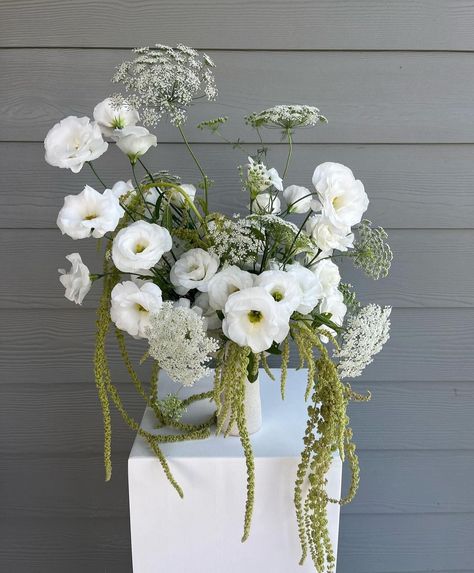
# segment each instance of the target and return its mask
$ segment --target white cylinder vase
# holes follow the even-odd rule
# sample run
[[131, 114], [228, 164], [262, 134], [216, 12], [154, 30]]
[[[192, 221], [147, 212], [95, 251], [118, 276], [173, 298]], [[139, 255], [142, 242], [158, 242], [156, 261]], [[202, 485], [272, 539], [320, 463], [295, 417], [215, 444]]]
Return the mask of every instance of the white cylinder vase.
[[[260, 381], [258, 376], [257, 379], [251, 383], [247, 378], [245, 384], [245, 396], [244, 407], [248, 433], [253, 434], [260, 430], [262, 423], [262, 415], [260, 389]], [[234, 423], [229, 431], [229, 435], [234, 436], [240, 436], [236, 423]], [[228, 422], [224, 424], [224, 428], [227, 428]]]

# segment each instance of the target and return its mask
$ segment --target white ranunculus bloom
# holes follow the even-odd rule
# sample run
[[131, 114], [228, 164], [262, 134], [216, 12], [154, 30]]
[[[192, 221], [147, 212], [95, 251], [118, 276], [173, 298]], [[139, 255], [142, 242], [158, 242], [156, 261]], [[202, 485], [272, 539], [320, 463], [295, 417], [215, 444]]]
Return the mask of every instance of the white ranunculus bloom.
[[218, 316], [215, 309], [210, 306], [209, 301], [209, 294], [206, 292], [201, 292], [195, 299], [193, 310], [198, 308], [202, 311], [202, 316], [205, 320], [207, 330], [218, 330], [221, 326], [221, 320]]
[[305, 227], [306, 232], [311, 236], [315, 243], [322, 251], [327, 252], [335, 249], [341, 251], [345, 251], [353, 247], [354, 235], [350, 232], [350, 228], [340, 228], [336, 227], [327, 219], [321, 215], [317, 214], [310, 217], [307, 221]]
[[150, 269], [159, 262], [163, 254], [171, 250], [172, 246], [172, 241], [171, 236], [167, 229], [156, 224], [139, 220], [120, 230], [114, 239], [112, 247], [112, 259], [117, 269], [123, 272], [128, 272], [140, 274], [147, 274], [142, 272]]
[[115, 139], [118, 137], [117, 130], [121, 130], [128, 126], [135, 126], [139, 119], [139, 115], [136, 109], [127, 105], [122, 105], [119, 107], [114, 106], [112, 102], [112, 98], [107, 98], [96, 105], [93, 112], [93, 116], [98, 125], [105, 136]]
[[299, 282], [294, 276], [287, 272], [282, 270], [267, 270], [256, 277], [254, 282], [255, 286], [264, 288], [274, 299], [280, 311], [287, 314], [287, 319], [298, 307], [302, 301], [302, 293], [299, 286]]
[[117, 131], [117, 145], [121, 151], [127, 155], [132, 163], [136, 163], [137, 159], [146, 153], [150, 147], [158, 145], [156, 136], [150, 133], [146, 128], [139, 126], [129, 126]]
[[57, 224], [62, 233], [67, 235], [74, 239], [80, 239], [88, 237], [92, 235], [95, 238], [103, 237], [105, 233], [114, 231], [117, 226], [120, 219], [123, 215], [124, 211], [120, 205], [118, 200], [110, 189], [106, 189], [102, 194], [91, 187], [86, 185], [83, 191], [77, 195], [69, 195], [64, 198], [64, 205], [57, 216]]
[[275, 342], [280, 343], [285, 339], [289, 331], [288, 315], [280, 309], [278, 305], [266, 289], [259, 287], [251, 287], [230, 295], [226, 303], [224, 311], [225, 317], [222, 324], [222, 328], [225, 335], [240, 346], [249, 346], [254, 353], [264, 352]]
[[[196, 194], [196, 187], [191, 184], [180, 184], [179, 186], [187, 195], [189, 199], [193, 202]], [[182, 194], [177, 191], [173, 191], [171, 195], [171, 202], [178, 206], [182, 206], [186, 203], [185, 199]]]
[[136, 338], [146, 338], [146, 329], [149, 325], [150, 321], [150, 315], [159, 311], [162, 305], [162, 291], [158, 286], [150, 282], [147, 282], [141, 286], [131, 281], [126, 281], [116, 285], [111, 292], [111, 318], [118, 328], [125, 331], [132, 336]]
[[361, 181], [355, 179], [351, 170], [342, 164], [327, 162], [318, 166], [313, 175], [313, 183], [318, 193], [318, 197], [321, 203], [323, 216], [328, 219], [331, 224], [340, 229], [345, 230], [360, 222], [363, 214], [368, 208], [369, 201]]
[[269, 193], [259, 193], [253, 201], [251, 207], [253, 213], [260, 214], [276, 214], [280, 213], [281, 209], [281, 203], [279, 198]]
[[107, 150], [108, 145], [103, 139], [99, 126], [93, 122], [91, 123], [88, 117], [84, 117], [68, 116], [52, 127], [49, 131], [44, 141], [45, 153], [45, 159], [48, 164], [62, 168], [70, 168], [72, 172], [77, 173], [81, 170], [85, 162], [93, 161], [102, 155]]
[[207, 292], [210, 279], [215, 275], [219, 266], [219, 259], [217, 256], [199, 248], [194, 248], [184, 253], [174, 264], [170, 272], [170, 282], [174, 285], [174, 289], [178, 294], [183, 295], [192, 289], [197, 289], [202, 292]]
[[[343, 294], [337, 289], [328, 297], [323, 299], [320, 304], [319, 311], [322, 313], [330, 313], [331, 315], [330, 320], [339, 326], [342, 326], [347, 310], [347, 308], [343, 301]], [[334, 330], [328, 327], [322, 327], [334, 336], [337, 334]], [[325, 336], [321, 336], [322, 342], [327, 343], [329, 339]]]
[[299, 213], [297, 214], [305, 213], [309, 211], [312, 200], [312, 194], [307, 188], [300, 186], [295, 185], [291, 185], [284, 190], [283, 195], [288, 206], [289, 213]]
[[92, 284], [88, 267], [83, 263], [79, 253], [73, 253], [65, 257], [72, 264], [71, 268], [68, 273], [63, 269], [57, 269], [61, 276], [60, 276], [59, 280], [65, 288], [65, 297], [69, 300], [81, 305], [84, 298], [90, 290]]
[[286, 270], [297, 282], [301, 292], [301, 301], [296, 310], [304, 315], [310, 313], [316, 306], [324, 294], [321, 283], [317, 275], [307, 268], [298, 263], [290, 265], [287, 265]]
[[328, 259], [326, 259], [319, 262], [311, 268], [317, 278], [321, 286], [322, 293], [322, 297], [326, 298], [331, 296], [336, 291], [341, 280], [341, 277], [339, 269], [337, 265]]
[[240, 269], [238, 266], [232, 265], [222, 270], [214, 275], [209, 282], [208, 288], [209, 300], [211, 307], [217, 310], [223, 310], [228, 297], [235, 292], [252, 287], [254, 282], [254, 275], [246, 271]]
[[128, 181], [124, 181], [120, 180], [113, 185], [111, 189], [115, 197], [120, 200], [129, 199], [133, 195], [129, 192], [133, 191], [134, 187], [130, 179]]

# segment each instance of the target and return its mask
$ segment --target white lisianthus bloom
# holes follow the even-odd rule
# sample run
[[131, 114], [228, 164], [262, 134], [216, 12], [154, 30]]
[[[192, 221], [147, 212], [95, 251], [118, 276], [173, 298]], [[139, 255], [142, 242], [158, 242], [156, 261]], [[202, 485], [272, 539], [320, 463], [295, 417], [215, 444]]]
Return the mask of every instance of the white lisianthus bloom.
[[321, 285], [322, 297], [326, 298], [331, 296], [336, 292], [341, 280], [341, 277], [339, 269], [337, 265], [328, 259], [326, 259], [319, 262], [311, 268]]
[[230, 295], [226, 303], [224, 311], [225, 317], [222, 323], [222, 328], [225, 335], [240, 346], [249, 346], [254, 353], [264, 352], [275, 342], [280, 343], [285, 339], [289, 331], [288, 315], [281, 310], [271, 295], [263, 287], [251, 287]]
[[65, 288], [65, 297], [69, 300], [81, 305], [84, 298], [90, 290], [92, 284], [88, 267], [83, 263], [80, 254], [76, 253], [71, 254], [66, 256], [66, 259], [72, 264], [71, 268], [68, 273], [63, 269], [57, 269], [60, 274], [59, 280]]
[[216, 274], [219, 264], [219, 259], [217, 256], [199, 248], [194, 248], [184, 253], [174, 264], [170, 272], [170, 282], [174, 285], [174, 289], [178, 294], [183, 295], [192, 289], [197, 289], [202, 292], [207, 292], [210, 279]]
[[[338, 326], [342, 326], [347, 310], [347, 308], [343, 301], [343, 294], [337, 289], [328, 297], [323, 299], [320, 304], [319, 311], [322, 313], [328, 313], [331, 315], [330, 320]], [[335, 336], [337, 333], [331, 328], [324, 326], [322, 328], [327, 330], [331, 335]], [[321, 336], [321, 342], [328, 343], [328, 339], [325, 335]]]
[[77, 173], [81, 170], [85, 162], [89, 162], [94, 160], [101, 156], [107, 150], [108, 145], [103, 139], [99, 126], [95, 123], [91, 123], [88, 117], [79, 118], [75, 116], [68, 116], [52, 127], [49, 131], [44, 141], [45, 153], [45, 159], [48, 164], [62, 168], [70, 168], [72, 172]]
[[323, 295], [323, 289], [320, 281], [317, 275], [307, 268], [298, 263], [286, 266], [286, 270], [297, 282], [301, 292], [301, 301], [296, 310], [297, 311], [304, 315], [310, 313], [316, 306], [322, 297]]
[[256, 277], [254, 282], [255, 286], [263, 288], [272, 296], [276, 303], [279, 311], [287, 314], [287, 320], [302, 302], [302, 293], [299, 284], [294, 275], [282, 270], [267, 270]]
[[334, 250], [345, 251], [353, 247], [354, 236], [349, 227], [343, 228], [335, 227], [329, 220], [318, 214], [310, 217], [307, 221], [305, 227], [306, 232], [311, 236], [315, 243], [321, 250], [325, 252]]
[[172, 241], [171, 236], [167, 229], [156, 224], [140, 220], [124, 228], [119, 231], [114, 239], [112, 247], [112, 259], [117, 269], [123, 272], [128, 272], [140, 274], [147, 274], [141, 271], [148, 270], [158, 263], [164, 254], [172, 249]]
[[115, 197], [120, 200], [130, 198], [131, 194], [130, 192], [134, 190], [134, 186], [129, 178], [128, 182], [120, 180], [113, 185], [111, 189]]
[[146, 153], [150, 147], [158, 145], [156, 136], [150, 133], [146, 128], [139, 126], [129, 126], [117, 131], [117, 145], [121, 151], [127, 155], [132, 163], [136, 163], [137, 159]]
[[135, 126], [139, 119], [138, 111], [132, 107], [124, 104], [119, 107], [113, 105], [112, 98], [107, 98], [96, 105], [93, 112], [93, 116], [98, 125], [105, 136], [115, 139], [118, 137], [117, 130], [121, 130], [128, 126]]
[[216, 310], [223, 310], [228, 297], [235, 292], [252, 287], [254, 282], [254, 276], [250, 273], [241, 269], [234, 264], [216, 273], [211, 279], [208, 286], [209, 302], [212, 308]]
[[280, 213], [281, 209], [281, 203], [278, 197], [269, 193], [259, 193], [253, 201], [251, 205], [251, 209], [253, 213], [260, 214], [276, 214]]
[[74, 239], [80, 239], [88, 237], [92, 235], [95, 238], [103, 237], [105, 233], [114, 231], [117, 226], [120, 219], [123, 215], [124, 211], [120, 205], [118, 200], [110, 189], [106, 189], [102, 194], [91, 187], [86, 185], [81, 193], [77, 195], [69, 195], [64, 198], [64, 205], [57, 216], [57, 224], [62, 233], [67, 235]]
[[342, 164], [327, 162], [318, 166], [315, 170], [312, 181], [318, 193], [318, 197], [321, 203], [323, 216], [328, 219], [331, 224], [340, 229], [345, 230], [360, 222], [363, 214], [368, 208], [369, 201], [361, 180], [356, 180], [351, 170]]
[[295, 213], [300, 214], [305, 213], [309, 211], [312, 200], [312, 194], [307, 188], [300, 186], [295, 185], [291, 185], [284, 190], [283, 195], [288, 206], [288, 211], [291, 213]]
[[159, 311], [162, 305], [162, 291], [158, 286], [148, 281], [141, 286], [131, 281], [126, 281], [116, 285], [111, 292], [111, 318], [118, 328], [125, 331], [132, 336], [136, 338], [146, 338], [146, 330], [150, 323], [150, 315]]
[[267, 175], [270, 180], [272, 185], [279, 191], [283, 191], [283, 181], [282, 179], [275, 168], [271, 168], [267, 170]]
[[[179, 187], [185, 192], [189, 199], [193, 202], [196, 194], [196, 187], [191, 184], [180, 184]], [[171, 195], [171, 202], [177, 206], [181, 206], [185, 205], [186, 201], [182, 194], [177, 191], [173, 191]]]
[[209, 304], [209, 293], [205, 292], [201, 292], [195, 299], [194, 307], [193, 305], [192, 309], [194, 310], [198, 308], [201, 310], [202, 316], [205, 321], [207, 331], [208, 330], [218, 330], [221, 326], [221, 320], [218, 316], [215, 309]]

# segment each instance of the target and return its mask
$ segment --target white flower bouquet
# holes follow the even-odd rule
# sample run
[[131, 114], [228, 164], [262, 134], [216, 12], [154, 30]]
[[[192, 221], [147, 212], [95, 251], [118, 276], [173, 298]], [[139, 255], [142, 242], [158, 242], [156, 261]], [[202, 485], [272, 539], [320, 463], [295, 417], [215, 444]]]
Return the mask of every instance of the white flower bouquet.
[[[390, 308], [359, 304], [350, 285], [342, 283], [336, 260], [342, 254], [374, 279], [387, 275], [392, 256], [384, 231], [362, 218], [369, 202], [362, 182], [344, 165], [328, 162], [309, 167], [299, 181], [287, 181], [295, 130], [327, 122], [316, 107], [305, 105], [280, 105], [245, 117], [246, 125], [257, 132], [262, 144], [249, 151], [238, 141], [233, 148], [246, 154], [239, 168], [242, 188], [248, 198], [248, 214], [230, 215], [212, 211], [210, 197], [212, 183], [190, 145], [184, 131], [190, 106], [201, 98], [213, 100], [217, 95], [211, 58], [185, 46], [136, 49], [134, 59], [119, 66], [113, 79], [126, 89], [96, 105], [92, 119], [68, 116], [52, 128], [45, 138], [46, 162], [78, 173], [86, 163], [102, 190], [87, 186], [77, 195], [67, 196], [56, 220], [61, 231], [73, 239], [101, 239], [103, 270], [91, 274], [78, 253], [69, 254], [71, 270], [59, 270], [67, 299], [80, 304], [95, 281], [103, 280], [102, 295], [98, 309], [95, 360], [95, 378], [104, 419], [106, 480], [111, 478], [111, 435], [110, 406], [113, 402], [128, 425], [140, 433], [158, 457], [171, 484], [183, 495], [160, 449], [160, 442], [207, 438], [213, 430], [227, 435], [236, 426], [247, 461], [247, 494], [243, 540], [249, 535], [254, 497], [254, 463], [245, 413], [246, 388], [256, 380], [261, 366], [272, 376], [267, 360], [270, 355], [281, 365], [281, 394], [283, 399], [291, 351], [298, 353], [300, 367], [307, 367], [308, 420], [295, 487], [296, 514], [303, 559], [309, 552], [317, 571], [332, 570], [334, 557], [327, 533], [326, 504], [350, 502], [358, 486], [359, 469], [346, 409], [349, 401], [370, 398], [356, 393], [342, 379], [359, 376], [388, 338]], [[158, 139], [143, 125], [152, 126], [167, 118], [177, 128], [199, 173], [199, 181], [183, 184], [177, 175], [151, 169], [142, 158]], [[111, 376], [106, 353], [106, 337], [113, 323], [122, 357], [138, 392], [156, 415], [157, 425], [173, 430], [162, 433], [145, 432], [127, 412]], [[347, 496], [340, 500], [327, 499], [324, 480], [335, 451], [350, 462], [353, 477]], [[92, 163], [108, 150], [111, 141], [113, 153], [122, 152], [128, 160], [132, 179], [105, 183]], [[157, 380], [161, 368], [176, 382], [176, 389], [192, 386], [208, 374], [213, 365], [213, 391], [195, 393], [183, 400], [176, 393], [161, 397]], [[144, 341], [144, 360], [152, 360], [152, 377], [149, 389], [142, 384], [127, 353], [125, 334]], [[269, 147], [262, 142], [264, 129], [280, 129], [289, 152], [281, 173], [267, 166], [271, 158]], [[198, 426], [183, 420], [185, 409], [197, 400], [212, 400], [216, 413]], [[197, 125], [230, 142], [221, 132], [227, 118], [219, 117]], [[312, 173], [312, 183], [302, 186]]]

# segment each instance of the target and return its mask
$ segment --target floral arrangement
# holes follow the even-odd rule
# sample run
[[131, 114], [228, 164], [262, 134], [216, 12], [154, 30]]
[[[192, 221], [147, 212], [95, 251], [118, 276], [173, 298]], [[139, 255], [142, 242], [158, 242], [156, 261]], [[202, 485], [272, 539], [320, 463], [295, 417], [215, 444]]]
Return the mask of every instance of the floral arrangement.
[[[273, 354], [281, 367], [281, 395], [283, 399], [291, 352], [297, 352], [299, 367], [307, 369], [307, 424], [295, 485], [294, 500], [303, 561], [309, 553], [318, 572], [333, 570], [334, 557], [328, 534], [326, 507], [328, 503], [346, 504], [354, 497], [359, 481], [358, 462], [347, 412], [349, 401], [370, 399], [353, 391], [345, 379], [359, 376], [389, 337], [390, 309], [371, 304], [362, 308], [349, 284], [342, 283], [336, 260], [343, 255], [375, 280], [388, 274], [392, 257], [385, 231], [362, 218], [369, 202], [363, 184], [344, 164], [325, 162], [300, 175], [304, 183], [313, 170], [311, 186], [287, 180], [295, 131], [328, 122], [316, 107], [307, 105], [279, 105], [245, 117], [249, 129], [256, 130], [261, 144], [249, 151], [239, 140], [232, 146], [245, 156], [239, 168], [242, 190], [248, 195], [248, 213], [232, 215], [212, 211], [210, 197], [212, 183], [188, 141], [184, 130], [191, 106], [203, 98], [212, 101], [217, 96], [212, 59], [188, 47], [159, 45], [135, 50], [133, 59], [118, 66], [113, 81], [124, 86], [123, 93], [106, 98], [93, 109], [93, 118], [68, 116], [50, 130], [44, 142], [48, 164], [78, 172], [87, 164], [102, 191], [87, 185], [79, 194], [67, 196], [56, 220], [60, 231], [73, 239], [97, 238], [103, 251], [103, 270], [91, 273], [77, 252], [67, 256], [72, 268], [58, 271], [68, 299], [80, 305], [94, 283], [102, 280], [102, 294], [97, 313], [97, 336], [94, 362], [96, 383], [103, 414], [105, 442], [104, 449], [106, 480], [111, 478], [111, 431], [110, 408], [113, 402], [127, 424], [148, 442], [173, 487], [183, 495], [160, 449], [160, 443], [207, 438], [213, 430], [227, 435], [232, 426], [237, 426], [247, 465], [247, 488], [243, 540], [249, 536], [254, 498], [254, 463], [245, 414], [246, 384], [256, 381], [260, 367], [272, 377], [267, 360]], [[176, 127], [199, 173], [199, 182], [183, 184], [178, 176], [163, 170], [153, 171], [142, 159], [158, 138], [138, 121], [150, 127], [167, 120]], [[162, 433], [146, 432], [129, 414], [111, 377], [106, 350], [106, 337], [113, 323], [119, 349], [137, 392], [154, 412]], [[335, 451], [350, 464], [353, 478], [346, 497], [328, 500], [324, 479]], [[122, 152], [128, 160], [132, 179], [106, 183], [96, 171], [94, 161], [106, 152], [113, 141], [112, 152]], [[152, 360], [152, 376], [148, 387], [141, 381], [128, 354], [125, 334], [144, 341], [144, 360]], [[272, 155], [261, 134], [267, 129], [280, 130], [289, 150], [282, 172], [267, 167]], [[193, 401], [212, 400], [216, 413], [200, 424], [185, 423], [183, 414]], [[178, 388], [192, 386], [209, 373], [213, 365], [213, 391], [192, 393], [188, 399], [179, 399]], [[176, 382], [177, 393], [160, 396], [157, 374], [161, 368]], [[230, 143], [221, 131], [228, 118], [218, 117], [197, 125]]]

